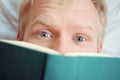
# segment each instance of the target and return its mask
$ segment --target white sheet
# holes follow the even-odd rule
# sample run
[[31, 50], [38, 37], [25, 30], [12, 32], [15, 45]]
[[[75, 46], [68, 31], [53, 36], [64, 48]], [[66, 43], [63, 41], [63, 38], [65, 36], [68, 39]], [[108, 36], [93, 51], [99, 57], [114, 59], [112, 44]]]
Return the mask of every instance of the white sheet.
[[19, 5], [21, 2], [21, 0], [0, 0], [0, 40], [1, 38], [4, 39], [15, 39], [18, 27], [18, 15]]
[[104, 42], [103, 51], [104, 53], [108, 53], [112, 54], [116, 56], [120, 56], [120, 0], [107, 0], [108, 10], [108, 15], [109, 13], [108, 18], [108, 24], [106, 30], [105, 38]]
[[[107, 53], [115, 55], [120, 56], [120, 0], [105, 0], [107, 1], [108, 11], [108, 26], [107, 24], [106, 34], [103, 47], [103, 53]], [[21, 0], [0, 0], [0, 40], [1, 38], [4, 39], [15, 39], [18, 28], [18, 17], [19, 5], [20, 7]]]

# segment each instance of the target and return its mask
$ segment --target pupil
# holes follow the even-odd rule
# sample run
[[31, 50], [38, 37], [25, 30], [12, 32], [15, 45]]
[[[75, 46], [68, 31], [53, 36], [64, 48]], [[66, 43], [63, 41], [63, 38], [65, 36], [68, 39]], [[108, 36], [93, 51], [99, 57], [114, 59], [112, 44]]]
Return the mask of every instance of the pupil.
[[78, 41], [83, 41], [83, 38], [82, 37], [78, 37]]
[[42, 32], [41, 35], [43, 37], [47, 37], [48, 36], [46, 32]]

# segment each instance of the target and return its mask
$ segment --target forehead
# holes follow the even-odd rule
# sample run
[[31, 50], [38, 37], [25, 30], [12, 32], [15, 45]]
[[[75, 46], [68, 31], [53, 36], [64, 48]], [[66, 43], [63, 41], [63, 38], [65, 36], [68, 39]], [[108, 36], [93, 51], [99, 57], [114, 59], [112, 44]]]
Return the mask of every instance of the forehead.
[[53, 4], [56, 5], [54, 4], [61, 6], [65, 6], [63, 7], [68, 6], [68, 7], [78, 5], [82, 3], [83, 5], [85, 1], [85, 3], [92, 3], [92, 1], [90, 0], [31, 0], [31, 4], [36, 5], [34, 6], [38, 6], [39, 4], [39, 6], [43, 4]]
[[[100, 24], [99, 17], [96, 9], [93, 4], [91, 0], [33, 0], [33, 2], [31, 2], [32, 6], [31, 14], [30, 18], [31, 18], [30, 20], [32, 21], [29, 25], [33, 24], [35, 21], [35, 20], [39, 19], [41, 22], [41, 20], [52, 24], [57, 25], [59, 24], [60, 25], [65, 23], [67, 26], [67, 24], [71, 25], [75, 26], [73, 25], [91, 26], [97, 27], [98, 26], [99, 28]], [[40, 16], [44, 16], [45, 17], [40, 17]]]
[[86, 14], [90, 14], [85, 17], [90, 16], [92, 17], [93, 14], [94, 16], [98, 17], [98, 14], [96, 8], [95, 9], [94, 5], [91, 0], [32, 0], [34, 1], [30, 3], [34, 4], [32, 6], [32, 12], [34, 15], [34, 16], [38, 15], [42, 13], [46, 13], [45, 12], [49, 13], [53, 11], [55, 11], [59, 13], [63, 13], [67, 15], [68, 15], [72, 16], [71, 15], [70, 13], [74, 13], [74, 16], [76, 13], [76, 16], [83, 15], [86, 13]]
[[[41, 10], [40, 12], [42, 12], [42, 10], [47, 9], [49, 8], [50, 9], [55, 9], [57, 11], [58, 10], [60, 12], [64, 11], [65, 9], [65, 11], [72, 10], [74, 13], [76, 9], [76, 11], [78, 11], [82, 10], [82, 12], [85, 8], [86, 9], [92, 12], [93, 13], [97, 14], [97, 11], [94, 5], [91, 0], [31, 0], [32, 8], [31, 7], [32, 10], [32, 14], [33, 12], [37, 13], [34, 11], [38, 11]], [[60, 11], [61, 10], [63, 11]]]
[[92, 1], [90, 0], [30, 0], [31, 2], [36, 3], [37, 2], [38, 4], [38, 2], [42, 3], [46, 2], [44, 3], [49, 3], [62, 4], [60, 5], [65, 4], [69, 4], [78, 3], [82, 1]]

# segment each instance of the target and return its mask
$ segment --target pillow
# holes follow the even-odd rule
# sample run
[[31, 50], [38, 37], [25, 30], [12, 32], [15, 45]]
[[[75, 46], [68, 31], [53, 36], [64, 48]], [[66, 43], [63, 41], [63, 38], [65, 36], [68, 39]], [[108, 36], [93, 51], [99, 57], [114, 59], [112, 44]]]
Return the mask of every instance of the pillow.
[[0, 39], [15, 39], [16, 38], [16, 34], [18, 29], [18, 12], [21, 1], [22, 0], [0, 0]]
[[108, 22], [105, 35], [104, 43], [103, 48], [103, 52], [106, 53], [112, 54], [116, 56], [120, 56], [120, 0], [105, 0], [107, 1], [108, 11]]

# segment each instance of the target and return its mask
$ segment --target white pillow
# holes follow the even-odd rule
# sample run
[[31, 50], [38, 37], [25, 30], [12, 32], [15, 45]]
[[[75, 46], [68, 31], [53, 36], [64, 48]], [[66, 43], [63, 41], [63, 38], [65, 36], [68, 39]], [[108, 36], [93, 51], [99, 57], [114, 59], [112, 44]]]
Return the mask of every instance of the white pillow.
[[19, 5], [21, 2], [21, 0], [0, 0], [0, 39], [15, 39], [16, 38], [16, 34], [18, 29], [18, 14], [19, 6], [21, 5]]
[[112, 54], [116, 56], [116, 55], [119, 56], [120, 56], [120, 0], [105, 0], [107, 1], [108, 9], [108, 22], [106, 30], [105, 38], [103, 48], [103, 52], [106, 53]]

